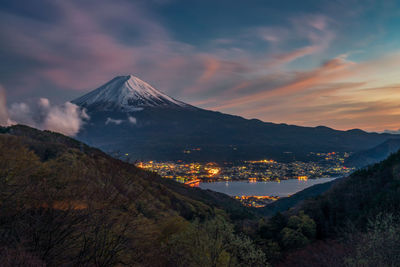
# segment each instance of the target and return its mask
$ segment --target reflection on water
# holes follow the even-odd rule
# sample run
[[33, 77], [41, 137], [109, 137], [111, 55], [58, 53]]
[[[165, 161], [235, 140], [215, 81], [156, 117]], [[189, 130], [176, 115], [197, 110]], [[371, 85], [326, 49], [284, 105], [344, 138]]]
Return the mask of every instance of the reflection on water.
[[313, 185], [328, 182], [333, 180], [337, 178], [320, 178], [318, 179], [310, 179], [305, 181], [301, 180], [294, 179], [288, 180], [282, 180], [279, 182], [274, 181], [262, 182], [233, 181], [220, 182], [204, 183], [200, 183], [200, 188], [204, 189], [208, 189], [219, 192], [224, 193], [231, 196], [274, 196], [285, 197], [293, 194]]

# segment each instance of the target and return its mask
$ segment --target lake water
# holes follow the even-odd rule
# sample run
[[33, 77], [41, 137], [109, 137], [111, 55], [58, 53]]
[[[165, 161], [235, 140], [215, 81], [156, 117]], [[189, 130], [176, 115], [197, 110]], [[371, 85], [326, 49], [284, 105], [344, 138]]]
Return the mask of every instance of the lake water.
[[245, 196], [249, 195], [260, 196], [273, 196], [286, 197], [302, 190], [313, 185], [318, 184], [325, 183], [337, 179], [336, 178], [326, 178], [310, 179], [306, 181], [302, 181], [295, 179], [286, 180], [282, 180], [279, 182], [272, 181], [262, 182], [233, 181], [220, 182], [204, 183], [200, 183], [199, 187], [203, 189], [208, 189], [219, 192], [224, 193], [231, 196]]

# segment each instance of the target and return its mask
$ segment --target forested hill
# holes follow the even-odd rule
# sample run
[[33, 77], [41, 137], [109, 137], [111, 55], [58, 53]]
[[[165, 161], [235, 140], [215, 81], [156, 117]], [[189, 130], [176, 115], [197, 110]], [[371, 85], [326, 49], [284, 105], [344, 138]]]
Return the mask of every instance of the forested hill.
[[382, 162], [357, 171], [333, 184], [328, 191], [317, 197], [306, 200], [283, 215], [277, 214], [260, 227], [259, 236], [276, 245], [284, 255], [285, 260], [279, 262], [278, 266], [397, 266], [400, 259], [400, 202], [400, 152], [396, 152]]
[[[244, 219], [254, 216], [251, 211], [243, 207], [237, 202], [225, 195], [197, 189], [188, 188], [183, 185], [164, 180], [156, 174], [139, 169], [131, 164], [115, 159], [96, 149], [91, 148], [75, 140], [56, 133], [41, 131], [24, 126], [19, 125], [0, 129], [0, 261], [6, 266], [113, 266], [117, 265], [166, 266], [211, 266], [217, 263], [231, 262], [234, 266], [246, 264], [257, 266], [265, 263], [264, 255], [249, 239], [236, 233], [229, 218]], [[217, 242], [223, 242], [224, 246], [216, 248]], [[253, 252], [243, 257], [243, 251]]]
[[319, 235], [327, 237], [337, 234], [335, 230], [344, 227], [349, 221], [359, 229], [366, 229], [369, 220], [382, 213], [389, 214], [400, 214], [400, 152], [397, 152], [381, 162], [355, 172], [350, 176], [342, 179], [324, 194], [312, 200], [307, 201], [302, 208], [317, 221]]

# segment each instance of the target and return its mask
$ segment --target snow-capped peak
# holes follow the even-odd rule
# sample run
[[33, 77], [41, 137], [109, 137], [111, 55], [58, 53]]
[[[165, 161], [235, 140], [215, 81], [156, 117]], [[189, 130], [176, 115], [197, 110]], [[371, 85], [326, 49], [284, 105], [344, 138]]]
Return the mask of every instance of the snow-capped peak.
[[104, 110], [113, 110], [117, 109], [125, 111], [134, 111], [142, 109], [144, 107], [191, 107], [189, 105], [174, 99], [156, 89], [147, 83], [132, 75], [126, 76], [118, 76], [107, 83], [83, 96], [72, 101], [74, 103], [80, 106], [89, 108], [90, 107], [100, 108]]

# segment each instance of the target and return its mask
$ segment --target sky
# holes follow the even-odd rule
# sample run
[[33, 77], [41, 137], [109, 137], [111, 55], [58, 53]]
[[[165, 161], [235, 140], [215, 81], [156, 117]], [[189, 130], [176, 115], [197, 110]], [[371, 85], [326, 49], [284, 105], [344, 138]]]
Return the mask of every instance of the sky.
[[382, 0], [271, 1], [266, 0], [92, 0], [0, 0], [0, 85], [6, 92], [8, 105], [45, 97], [53, 103], [63, 103], [78, 97], [100, 86], [118, 75], [133, 74], [171, 96], [199, 107], [271, 122], [311, 126], [323, 125], [342, 130], [358, 128], [370, 131], [397, 130], [400, 126], [400, 1]]

